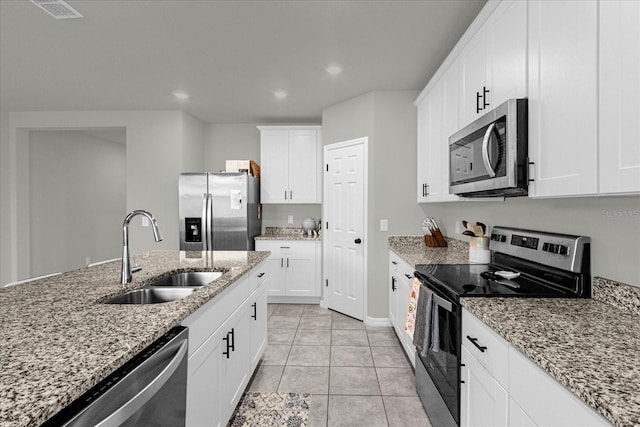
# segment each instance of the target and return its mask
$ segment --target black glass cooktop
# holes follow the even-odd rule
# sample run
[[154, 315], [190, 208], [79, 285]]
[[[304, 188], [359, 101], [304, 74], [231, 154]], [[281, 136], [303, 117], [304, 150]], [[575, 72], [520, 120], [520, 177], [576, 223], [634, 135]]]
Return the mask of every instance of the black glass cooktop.
[[422, 281], [427, 280], [430, 284], [455, 297], [494, 297], [498, 296], [509, 297], [575, 297], [575, 295], [560, 287], [556, 287], [526, 274], [521, 274], [517, 277], [512, 279], [503, 278], [494, 274], [495, 271], [503, 271], [503, 268], [490, 265], [458, 264], [435, 264], [431, 265], [416, 265], [416, 272]]

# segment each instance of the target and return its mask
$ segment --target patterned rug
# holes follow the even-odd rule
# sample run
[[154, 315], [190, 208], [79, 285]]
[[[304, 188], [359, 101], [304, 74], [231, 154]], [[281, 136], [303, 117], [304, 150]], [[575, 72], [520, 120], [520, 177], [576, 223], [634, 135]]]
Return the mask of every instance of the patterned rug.
[[268, 427], [284, 426], [291, 427], [307, 427], [309, 419], [309, 409], [311, 398], [311, 393], [270, 393], [250, 392], [244, 394], [229, 423], [228, 426], [233, 427]]

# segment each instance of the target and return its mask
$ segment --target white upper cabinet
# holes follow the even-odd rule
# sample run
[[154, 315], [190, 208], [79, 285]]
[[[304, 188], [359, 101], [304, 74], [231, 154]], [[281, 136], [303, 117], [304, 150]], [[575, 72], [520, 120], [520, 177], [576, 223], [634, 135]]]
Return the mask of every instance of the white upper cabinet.
[[261, 158], [261, 204], [287, 204], [291, 203], [302, 204], [314, 204], [321, 203], [320, 179], [321, 157], [321, 131], [319, 126], [306, 126], [284, 127], [279, 126], [275, 127], [258, 127], [261, 134], [260, 144]]
[[459, 200], [457, 196], [449, 194], [449, 154], [448, 137], [458, 130], [459, 120], [459, 105], [458, 101], [459, 87], [459, 69], [457, 60], [431, 89], [418, 105], [418, 199], [418, 203], [429, 202], [438, 202]]
[[599, 2], [600, 31], [599, 38], [599, 96], [600, 108], [599, 149], [600, 193], [640, 193], [640, 63], [640, 1], [608, 0]]
[[533, 180], [529, 187], [529, 196], [534, 197], [549, 197], [596, 194], [598, 190], [598, 124], [597, 84], [598, 80], [598, 28], [597, 3], [593, 1], [557, 1], [535, 0], [529, 2], [529, 155], [532, 162]]
[[502, 1], [465, 47], [460, 55], [460, 128], [465, 126], [492, 109], [511, 98], [522, 98], [527, 96], [527, 2], [518, 0]]

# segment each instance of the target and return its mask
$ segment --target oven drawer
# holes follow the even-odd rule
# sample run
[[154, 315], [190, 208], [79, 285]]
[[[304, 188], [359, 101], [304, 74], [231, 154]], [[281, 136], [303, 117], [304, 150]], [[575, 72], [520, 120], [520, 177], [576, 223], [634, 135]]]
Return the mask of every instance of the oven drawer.
[[504, 388], [508, 388], [508, 375], [509, 343], [493, 331], [485, 324], [465, 309], [462, 309], [462, 333], [461, 340], [462, 344], [470, 353]]

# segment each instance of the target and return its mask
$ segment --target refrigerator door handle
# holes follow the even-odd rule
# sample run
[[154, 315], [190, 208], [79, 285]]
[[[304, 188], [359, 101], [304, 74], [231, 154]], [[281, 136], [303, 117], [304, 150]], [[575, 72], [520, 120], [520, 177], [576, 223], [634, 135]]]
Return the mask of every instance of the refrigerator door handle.
[[212, 227], [213, 223], [212, 218], [212, 198], [213, 198], [211, 193], [207, 193], [207, 215], [206, 222], [207, 242], [207, 246], [206, 250], [208, 251], [212, 250], [213, 246], [213, 231]]
[[202, 226], [201, 224], [202, 229], [200, 230], [203, 238], [202, 240], [203, 250], [208, 250], [208, 235], [209, 237], [208, 230], [208, 194], [204, 192], [203, 196], [202, 209]]

